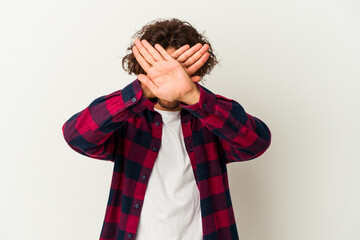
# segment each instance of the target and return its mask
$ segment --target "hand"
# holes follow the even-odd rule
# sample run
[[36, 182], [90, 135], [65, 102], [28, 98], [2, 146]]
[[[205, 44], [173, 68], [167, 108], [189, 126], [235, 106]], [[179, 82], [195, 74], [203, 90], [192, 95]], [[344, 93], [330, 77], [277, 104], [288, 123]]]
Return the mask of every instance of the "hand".
[[[171, 56], [183, 65], [189, 76], [193, 75], [193, 74], [205, 64], [209, 57], [209, 51], [208, 53], [209, 45], [207, 44], [202, 45], [199, 43], [188, 49], [190, 46], [187, 44], [174, 51]], [[144, 96], [149, 99], [157, 97], [151, 91], [145, 84], [141, 82], [141, 86], [143, 91]], [[201, 80], [201, 76], [194, 76], [190, 78], [193, 82], [197, 82]]]
[[180, 63], [168, 54], [167, 51], [158, 44], [155, 44], [155, 49], [145, 40], [140, 41], [139, 39], [135, 39], [135, 46], [132, 48], [134, 55], [138, 62], [147, 74], [148, 75], [140, 74], [138, 75], [138, 79], [146, 85], [157, 97], [170, 102], [178, 100], [193, 93], [198, 90], [196, 86], [181, 63]]
[[[172, 53], [171, 56], [183, 65], [189, 76], [191, 76], [206, 63], [210, 55], [208, 51], [209, 47], [208, 43], [203, 45], [200, 43], [198, 43], [189, 49], [187, 48], [191, 47], [187, 44], [181, 47]], [[201, 80], [201, 76], [195, 76], [191, 77], [192, 81], [197, 82]], [[185, 52], [183, 51], [188, 50]]]
[[144, 97], [148, 99], [157, 98], [157, 96], [142, 82], [140, 82], [140, 83]]

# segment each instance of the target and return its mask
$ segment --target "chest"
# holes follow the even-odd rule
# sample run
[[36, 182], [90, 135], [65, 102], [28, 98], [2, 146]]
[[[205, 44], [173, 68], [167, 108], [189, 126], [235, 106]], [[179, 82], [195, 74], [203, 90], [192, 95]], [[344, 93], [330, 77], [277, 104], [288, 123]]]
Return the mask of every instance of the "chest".
[[[158, 113], [150, 111], [145, 111], [140, 115], [135, 117], [128, 121], [127, 126], [117, 132], [117, 148], [119, 159], [116, 164], [119, 172], [123, 172], [129, 178], [136, 180], [145, 175], [149, 176], [153, 168], [161, 147], [167, 147], [171, 148], [171, 144], [165, 143], [166, 140], [164, 130], [164, 124], [162, 116]], [[198, 185], [200, 181], [219, 175], [226, 171], [226, 166], [222, 159], [222, 150], [219, 143], [219, 137], [208, 129], [200, 120], [189, 113], [181, 112], [180, 119], [180, 127], [178, 143], [183, 144], [184, 152], [189, 157], [195, 180]], [[172, 153], [172, 149], [168, 149], [170, 159], [172, 154], [177, 154], [175, 150]]]

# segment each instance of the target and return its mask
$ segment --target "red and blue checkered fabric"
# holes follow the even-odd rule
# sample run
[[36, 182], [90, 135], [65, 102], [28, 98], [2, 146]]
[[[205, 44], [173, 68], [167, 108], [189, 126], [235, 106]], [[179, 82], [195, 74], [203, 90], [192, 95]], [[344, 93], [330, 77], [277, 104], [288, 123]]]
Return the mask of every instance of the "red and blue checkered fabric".
[[[136, 79], [122, 89], [96, 99], [87, 107], [74, 115], [64, 123], [62, 129], [65, 140], [72, 149], [81, 154], [91, 158], [114, 162], [113, 175], [103, 224], [99, 240], [110, 240], [135, 239], [138, 225], [148, 181], [161, 145], [162, 127], [162, 119], [160, 114], [154, 110], [154, 106], [157, 102], [157, 98], [148, 99], [143, 96], [140, 81]], [[203, 86], [195, 82], [200, 91], [199, 102], [189, 106], [180, 101], [181, 108], [181, 125], [186, 149], [190, 159], [195, 180], [200, 193], [200, 201], [202, 220], [203, 240], [234, 240], [239, 239], [229, 189], [226, 163], [239, 162], [253, 159], [263, 154], [270, 145], [271, 133], [266, 124], [259, 119], [245, 112], [242, 106], [234, 100], [215, 94]]]

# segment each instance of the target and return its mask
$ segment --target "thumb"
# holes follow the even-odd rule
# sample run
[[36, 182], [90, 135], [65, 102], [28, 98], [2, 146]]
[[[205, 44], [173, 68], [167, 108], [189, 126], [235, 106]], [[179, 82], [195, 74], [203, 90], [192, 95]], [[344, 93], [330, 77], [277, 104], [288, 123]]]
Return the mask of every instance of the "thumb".
[[191, 79], [193, 82], [197, 82], [201, 80], [201, 77], [199, 76], [195, 76], [191, 77]]
[[139, 74], [138, 76], [138, 80], [143, 83], [144, 83], [153, 93], [155, 89], [156, 92], [157, 87], [151, 79], [147, 76], [143, 74]]

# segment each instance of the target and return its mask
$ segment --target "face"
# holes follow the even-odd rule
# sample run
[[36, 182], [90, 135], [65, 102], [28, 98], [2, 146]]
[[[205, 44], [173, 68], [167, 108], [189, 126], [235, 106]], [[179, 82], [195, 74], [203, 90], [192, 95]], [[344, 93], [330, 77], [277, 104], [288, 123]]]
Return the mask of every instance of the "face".
[[[178, 101], [168, 102], [170, 101], [163, 100], [159, 98], [158, 101], [158, 102], [154, 107], [160, 110], [173, 111], [177, 111], [182, 109], [182, 107], [180, 106]], [[172, 53], [177, 49], [173, 48], [169, 48], [165, 50], [170, 54]]]

